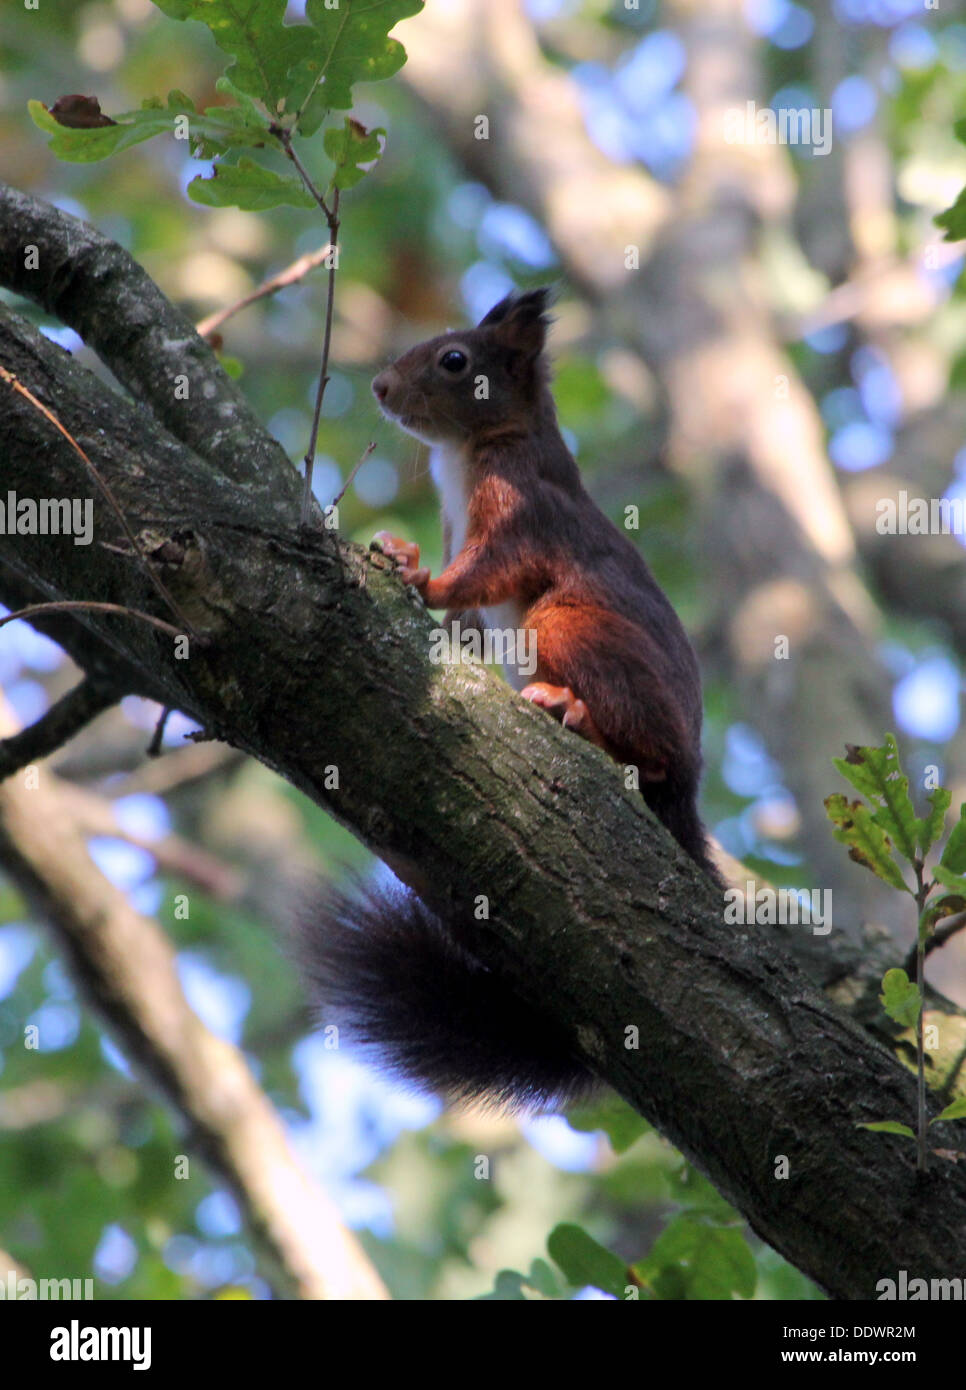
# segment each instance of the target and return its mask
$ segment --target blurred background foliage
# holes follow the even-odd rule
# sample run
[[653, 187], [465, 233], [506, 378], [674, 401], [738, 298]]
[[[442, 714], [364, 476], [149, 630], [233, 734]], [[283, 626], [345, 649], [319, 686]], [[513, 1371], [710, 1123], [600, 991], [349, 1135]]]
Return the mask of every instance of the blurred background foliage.
[[[272, 888], [297, 867], [337, 874], [367, 857], [343, 831], [264, 769], [228, 754], [168, 779], [143, 757], [158, 710], [129, 699], [55, 759], [59, 771], [111, 800], [126, 837], [92, 842], [98, 865], [173, 934], [186, 993], [207, 1024], [242, 1047], [309, 1167], [331, 1191], [397, 1296], [423, 1299], [482, 1295], [505, 1267], [528, 1271], [557, 1222], [575, 1220], [630, 1262], [643, 1258], [671, 1215], [696, 1208], [726, 1226], [733, 1220], [667, 1144], [647, 1128], [620, 1154], [600, 1130], [575, 1130], [562, 1119], [443, 1114], [434, 1102], [399, 1093], [313, 1033], [299, 981], [273, 930]], [[330, 380], [315, 475], [318, 500], [329, 502], [370, 440], [377, 445], [339, 507], [342, 532], [365, 544], [378, 528], [413, 537], [434, 571], [440, 562], [440, 531], [424, 450], [378, 417], [368, 387], [374, 370], [410, 343], [483, 314], [510, 286], [559, 285], [554, 384], [562, 424], [597, 500], [619, 524], [629, 503], [640, 507], [640, 542], [660, 581], [711, 658], [710, 606], [687, 487], [662, 457], [662, 399], [646, 366], [621, 344], [599, 338], [591, 311], [570, 289], [546, 230], [529, 213], [470, 179], [424, 105], [400, 79], [359, 89], [355, 116], [389, 131], [383, 160], [343, 204], [342, 254]], [[234, 1203], [193, 1160], [187, 1181], [173, 1178], [173, 1157], [186, 1141], [80, 1002], [65, 968], [9, 889], [0, 906], [0, 1245], [38, 1276], [97, 1277], [99, 1294], [121, 1298], [268, 1297]], [[27, 99], [94, 92], [108, 114], [180, 87], [200, 106], [215, 103], [220, 56], [202, 26], [169, 22], [146, 0], [42, 0], [36, 11], [9, 0], [0, 15], [0, 177], [92, 222], [127, 248], [194, 319], [234, 301], [301, 254], [325, 243], [325, 227], [308, 212], [205, 210], [185, 198], [184, 187], [203, 168], [174, 140], [155, 140], [99, 165], [57, 165], [26, 115]], [[952, 130], [966, 109], [966, 22], [901, 0], [844, 0], [808, 6], [783, 0], [749, 0], [745, 10], [772, 105], [832, 106], [839, 141], [872, 141], [892, 193], [893, 236], [901, 247], [938, 239], [930, 223], [966, 183], [966, 151]], [[580, 87], [586, 124], [604, 159], [643, 167], [671, 189], [686, 176], [694, 138], [686, 46], [654, 0], [631, 10], [599, 0], [530, 0], [525, 8], [548, 57]], [[821, 414], [830, 457], [840, 477], [885, 466], [911, 413], [941, 412], [946, 387], [966, 381], [966, 310], [959, 257], [921, 271], [938, 290], [936, 310], [904, 334], [919, 401], [889, 357], [841, 320], [790, 340], [787, 348]], [[707, 688], [705, 817], [725, 846], [781, 883], [812, 886], [798, 809], [779, 764], [711, 660]], [[325, 279], [321, 272], [238, 315], [224, 327], [224, 353], [239, 365], [245, 392], [295, 462], [305, 453], [319, 354]], [[809, 314], [849, 270], [829, 160], [789, 147], [786, 165], [797, 185], [793, 234], [761, 242], [757, 269], [778, 319]], [[880, 646], [893, 680], [894, 719], [922, 764], [937, 762], [960, 731], [962, 660], [942, 626], [885, 610]], [[73, 681], [59, 650], [18, 623], [0, 639], [0, 679], [21, 720], [31, 721]], [[815, 1297], [806, 1280], [753, 1238], [758, 1298]], [[942, 434], [936, 464], [947, 494], [966, 497], [966, 452], [953, 427]], [[178, 860], [185, 844], [200, 846], [238, 879], [211, 892]], [[76, 335], [19, 303], [54, 338], [103, 373]], [[191, 725], [173, 716], [164, 739], [175, 758]], [[966, 1003], [962, 952], [942, 985]], [[39, 1024], [40, 1049], [23, 1048], [24, 1026]], [[490, 1155], [490, 1181], [474, 1176], [477, 1154]], [[176, 895], [188, 893], [188, 920], [175, 914]], [[174, 844], [163, 865], [151, 845]], [[396, 31], [404, 44], [418, 17]]]

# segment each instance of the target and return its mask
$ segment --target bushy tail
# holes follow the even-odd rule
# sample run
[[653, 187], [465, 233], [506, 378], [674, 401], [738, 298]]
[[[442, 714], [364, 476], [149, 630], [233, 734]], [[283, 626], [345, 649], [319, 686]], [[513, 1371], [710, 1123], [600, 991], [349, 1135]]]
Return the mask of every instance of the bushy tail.
[[409, 891], [356, 884], [352, 894], [328, 887], [299, 927], [301, 961], [324, 1011], [325, 1022], [337, 1022], [344, 1037], [363, 1046], [385, 1070], [423, 1089], [440, 1093], [452, 1102], [484, 1101], [510, 1108], [566, 1103], [593, 1086], [594, 1077], [576, 1055], [570, 1038], [554, 1020], [522, 1001], [500, 975], [482, 966], [459, 944], [445, 922]]
[[673, 775], [665, 782], [647, 784], [643, 791], [644, 799], [690, 857], [718, 888], [724, 888], [725, 884], [714, 861], [705, 828], [698, 815], [696, 782], [691, 774], [678, 778]]

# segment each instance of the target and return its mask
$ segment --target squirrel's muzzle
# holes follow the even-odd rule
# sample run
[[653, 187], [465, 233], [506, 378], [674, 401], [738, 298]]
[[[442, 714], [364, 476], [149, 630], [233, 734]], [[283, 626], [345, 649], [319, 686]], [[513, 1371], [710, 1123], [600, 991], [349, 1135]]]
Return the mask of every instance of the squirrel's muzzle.
[[396, 375], [391, 367], [377, 374], [372, 383], [372, 390], [380, 404], [385, 404]]

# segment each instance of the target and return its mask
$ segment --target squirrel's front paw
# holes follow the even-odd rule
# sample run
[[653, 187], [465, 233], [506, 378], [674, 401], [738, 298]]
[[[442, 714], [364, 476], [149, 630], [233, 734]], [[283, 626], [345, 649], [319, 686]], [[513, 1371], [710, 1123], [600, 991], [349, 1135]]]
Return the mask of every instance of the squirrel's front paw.
[[384, 554], [398, 565], [398, 571], [404, 583], [414, 586], [419, 592], [424, 589], [430, 578], [429, 568], [419, 566], [420, 551], [418, 544], [405, 541], [386, 531], [380, 531], [374, 538], [379, 544]]

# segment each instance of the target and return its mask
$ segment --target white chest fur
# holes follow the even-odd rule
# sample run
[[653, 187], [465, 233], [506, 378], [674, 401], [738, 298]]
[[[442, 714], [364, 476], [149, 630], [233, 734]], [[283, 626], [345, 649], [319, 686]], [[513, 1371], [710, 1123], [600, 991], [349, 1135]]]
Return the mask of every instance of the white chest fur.
[[[441, 500], [441, 508], [450, 536], [450, 561], [461, 551], [466, 542], [468, 491], [464, 450], [457, 444], [440, 443], [433, 446], [430, 455], [430, 471]], [[520, 603], [513, 598], [482, 610], [484, 624], [493, 634], [495, 649], [504, 651], [511, 657], [518, 652], [521, 657], [532, 649], [532, 643], [525, 634], [518, 632], [523, 611]], [[532, 677], [531, 663], [525, 661], [526, 669], [520, 670], [518, 660], [504, 660], [500, 662], [507, 681], [517, 690], [522, 689]], [[502, 644], [496, 637], [496, 632], [503, 632], [505, 636]]]
[[441, 509], [450, 534], [450, 560], [463, 548], [466, 539], [467, 519], [467, 502], [466, 467], [464, 449], [457, 444], [441, 443], [433, 446], [430, 453], [430, 471], [441, 500]]

